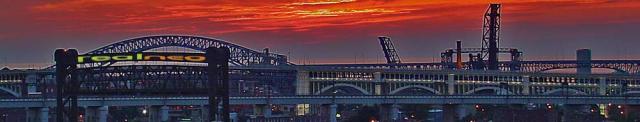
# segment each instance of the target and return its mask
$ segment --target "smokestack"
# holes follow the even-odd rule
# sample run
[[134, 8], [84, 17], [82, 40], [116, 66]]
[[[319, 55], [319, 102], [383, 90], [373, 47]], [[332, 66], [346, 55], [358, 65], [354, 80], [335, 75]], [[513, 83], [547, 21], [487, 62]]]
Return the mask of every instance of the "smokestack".
[[462, 53], [461, 42], [462, 41], [458, 40], [456, 42], [456, 68], [458, 69], [462, 69], [463, 64], [462, 61]]

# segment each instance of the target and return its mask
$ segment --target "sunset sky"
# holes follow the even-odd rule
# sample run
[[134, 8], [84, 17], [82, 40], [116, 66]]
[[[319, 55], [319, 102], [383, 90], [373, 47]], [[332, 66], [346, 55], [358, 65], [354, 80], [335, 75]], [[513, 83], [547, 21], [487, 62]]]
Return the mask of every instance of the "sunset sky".
[[30, 67], [51, 65], [53, 50], [57, 48], [77, 48], [82, 53], [125, 39], [149, 35], [174, 34], [207, 36], [220, 39], [257, 50], [267, 47], [274, 52], [289, 56], [291, 62], [298, 64], [313, 63], [384, 63], [383, 54], [375, 37], [384, 35], [392, 38], [403, 62], [427, 62], [438, 61], [441, 50], [455, 47], [455, 40], [463, 40], [463, 47], [476, 47], [480, 46], [482, 17], [489, 3], [502, 3], [502, 47], [515, 47], [523, 50], [525, 60], [560, 59], [574, 59], [576, 49], [583, 48], [592, 49], [594, 59], [640, 59], [640, 1], [610, 0], [593, 0], [589, 1], [559, 0], [550, 1], [538, 0], [491, 1], [473, 0], [449, 0], [445, 1], [429, 0], [184, 0], [155, 0], [151, 1], [131, 0], [44, 0], [38, 1], [8, 0], [0, 0], [0, 67]]

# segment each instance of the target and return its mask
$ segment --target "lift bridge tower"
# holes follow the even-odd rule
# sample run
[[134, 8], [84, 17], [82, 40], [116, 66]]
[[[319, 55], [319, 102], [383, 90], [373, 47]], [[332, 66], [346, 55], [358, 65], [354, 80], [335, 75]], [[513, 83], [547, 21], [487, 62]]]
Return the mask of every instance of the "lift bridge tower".
[[500, 20], [500, 9], [501, 5], [499, 4], [490, 4], [490, 5], [486, 12], [485, 13], [483, 21], [483, 26], [482, 49], [482, 53], [483, 59], [487, 58], [487, 69], [490, 70], [498, 70], [498, 50], [500, 38]]
[[[520, 58], [522, 54], [518, 49], [512, 48], [500, 48], [500, 39], [501, 17], [500, 9], [502, 4], [490, 4], [485, 13], [483, 19], [483, 25], [482, 30], [483, 30], [481, 46], [480, 48], [462, 48], [460, 40], [456, 42], [456, 49], [448, 49], [441, 53], [442, 61], [441, 61], [447, 68], [456, 69], [463, 69], [486, 70], [500, 70], [500, 68], [506, 66], [501, 66], [498, 58], [500, 53], [511, 54], [511, 61], [508, 67], [510, 71], [519, 70], [520, 64], [519, 65]], [[463, 53], [469, 55], [469, 61], [465, 66], [462, 61], [462, 57]], [[454, 53], [456, 56], [456, 61], [454, 64], [453, 58]]]

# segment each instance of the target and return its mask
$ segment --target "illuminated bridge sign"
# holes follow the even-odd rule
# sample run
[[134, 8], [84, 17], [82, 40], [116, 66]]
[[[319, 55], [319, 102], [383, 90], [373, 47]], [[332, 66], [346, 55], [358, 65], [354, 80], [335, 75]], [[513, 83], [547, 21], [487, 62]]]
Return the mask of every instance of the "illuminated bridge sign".
[[115, 53], [95, 54], [79, 55], [77, 58], [77, 64], [90, 63], [112, 62], [125, 61], [158, 61], [181, 62], [187, 62], [202, 63], [206, 63], [206, 57], [204, 53], [185, 53], [163, 52], [142, 52], [138, 53]]

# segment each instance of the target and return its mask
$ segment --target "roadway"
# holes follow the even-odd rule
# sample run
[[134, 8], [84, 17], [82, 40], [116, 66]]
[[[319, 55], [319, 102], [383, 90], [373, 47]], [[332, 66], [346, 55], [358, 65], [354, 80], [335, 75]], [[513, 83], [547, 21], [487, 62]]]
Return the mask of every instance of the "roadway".
[[[260, 104], [279, 104], [283, 105], [290, 104], [330, 104], [334, 103], [339, 104], [531, 104], [609, 104], [607, 103], [616, 104], [640, 105], [640, 97], [606, 96], [513, 96], [488, 96], [466, 95], [442, 95], [440, 96], [334, 96], [288, 96], [266, 97], [230, 97], [230, 104], [247, 104], [251, 105]], [[80, 106], [142, 106], [165, 105], [193, 105], [195, 106], [207, 104], [207, 97], [106, 97], [102, 98], [96, 97], [83, 97], [78, 100]], [[55, 107], [55, 99], [51, 98], [46, 99], [42, 98], [17, 98], [15, 99], [0, 99], [0, 108], [15, 108], [38, 107]]]

